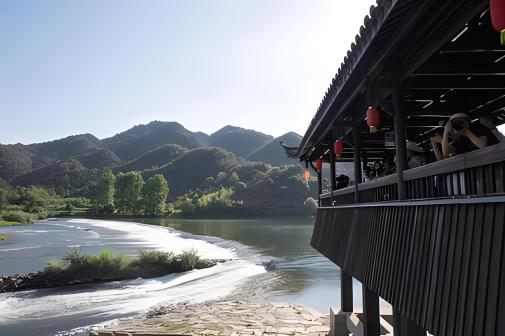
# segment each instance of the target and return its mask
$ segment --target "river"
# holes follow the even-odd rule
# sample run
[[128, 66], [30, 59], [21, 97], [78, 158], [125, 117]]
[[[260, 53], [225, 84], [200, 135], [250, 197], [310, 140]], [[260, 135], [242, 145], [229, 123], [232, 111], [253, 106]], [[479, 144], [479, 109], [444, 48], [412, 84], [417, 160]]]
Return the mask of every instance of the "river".
[[[339, 303], [339, 279], [337, 267], [320, 255], [310, 246], [313, 218], [290, 218], [227, 220], [137, 219], [126, 221], [113, 221], [82, 219], [51, 219], [28, 226], [8, 227], [0, 228], [0, 234], [11, 235], [10, 239], [0, 242], [0, 274], [7, 275], [41, 270], [49, 260], [61, 258], [72, 248], [77, 248], [86, 253], [96, 254], [105, 249], [132, 256], [144, 249], [158, 249], [177, 252], [194, 247], [202, 257], [232, 260], [211, 268], [146, 280], [141, 279], [101, 284], [0, 294], [0, 335], [84, 335], [88, 326], [138, 314], [158, 305], [166, 305], [188, 300], [196, 302], [221, 298], [239, 289], [249, 278], [263, 274], [270, 275], [275, 284], [266, 295], [268, 301], [298, 303], [327, 313], [329, 307]], [[360, 293], [358, 286], [354, 293]]]

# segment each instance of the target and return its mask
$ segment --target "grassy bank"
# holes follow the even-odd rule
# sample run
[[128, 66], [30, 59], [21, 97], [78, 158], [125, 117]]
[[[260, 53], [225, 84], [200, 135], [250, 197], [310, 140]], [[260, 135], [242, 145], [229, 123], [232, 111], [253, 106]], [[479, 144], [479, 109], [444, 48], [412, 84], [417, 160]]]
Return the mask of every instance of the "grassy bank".
[[0, 235], [0, 242], [1, 240], [5, 240], [9, 238], [11, 237], [7, 235]]
[[138, 257], [132, 258], [105, 250], [96, 256], [84, 254], [77, 250], [72, 250], [61, 260], [51, 260], [43, 271], [31, 273], [24, 276], [6, 277], [0, 278], [0, 291], [15, 291], [31, 289], [57, 287], [78, 284], [84, 284], [140, 278], [150, 278], [163, 276], [172, 273], [182, 272], [214, 266], [219, 261], [200, 259], [195, 250], [191, 249], [178, 254], [158, 251], [141, 251]]
[[0, 227], [7, 226], [12, 226], [25, 225], [25, 223], [22, 223], [14, 221], [0, 220]]

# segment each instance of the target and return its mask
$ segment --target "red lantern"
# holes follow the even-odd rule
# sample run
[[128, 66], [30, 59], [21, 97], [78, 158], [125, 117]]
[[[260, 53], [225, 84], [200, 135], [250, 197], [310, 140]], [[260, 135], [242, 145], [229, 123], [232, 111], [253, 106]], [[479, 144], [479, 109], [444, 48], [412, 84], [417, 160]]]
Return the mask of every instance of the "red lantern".
[[343, 143], [340, 139], [336, 141], [335, 140], [334, 147], [334, 152], [336, 156], [337, 159], [340, 159], [342, 155], [343, 151]]
[[310, 178], [310, 174], [311, 175], [309, 170], [307, 169], [305, 169], [303, 175], [304, 180], [305, 182], [309, 182]]
[[501, 44], [505, 46], [505, 0], [490, 0], [490, 11], [491, 21], [493, 26], [501, 35]]
[[368, 125], [370, 129], [370, 133], [376, 133], [380, 125], [380, 111], [378, 106], [372, 106], [370, 107], [369, 107], [366, 114], [367, 124]]
[[323, 163], [322, 159], [318, 159], [317, 161], [316, 159], [316, 168], [319, 173], [321, 172]]

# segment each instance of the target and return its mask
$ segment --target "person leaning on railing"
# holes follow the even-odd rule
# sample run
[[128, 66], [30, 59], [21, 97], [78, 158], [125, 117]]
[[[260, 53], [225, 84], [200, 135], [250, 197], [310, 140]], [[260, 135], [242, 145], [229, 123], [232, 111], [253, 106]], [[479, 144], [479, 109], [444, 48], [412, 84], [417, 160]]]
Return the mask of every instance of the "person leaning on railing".
[[443, 137], [438, 134], [431, 138], [433, 150], [437, 160], [441, 160], [457, 154], [465, 153], [499, 143], [503, 136], [499, 138], [494, 134], [494, 129], [499, 135], [500, 133], [489, 119], [484, 119], [484, 124], [482, 121], [471, 122], [470, 118], [465, 113], [457, 113], [450, 117], [450, 119], [445, 123]]

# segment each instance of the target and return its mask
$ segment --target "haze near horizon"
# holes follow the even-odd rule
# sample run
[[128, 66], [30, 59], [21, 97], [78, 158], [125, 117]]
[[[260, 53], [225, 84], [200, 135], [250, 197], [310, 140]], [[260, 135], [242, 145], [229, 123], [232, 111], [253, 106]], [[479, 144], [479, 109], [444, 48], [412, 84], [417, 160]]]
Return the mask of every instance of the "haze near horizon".
[[177, 121], [190, 130], [211, 133], [228, 124], [255, 130], [277, 136], [292, 131], [303, 134], [369, 9], [373, 1], [361, 0], [350, 3], [327, 0], [308, 1], [296, 0], [195, 1], [63, 1], [48, 1], [1, 2], [0, 7], [0, 108], [2, 119], [0, 126], [0, 143], [28, 143], [41, 142], [81, 133], [91, 133], [100, 138], [110, 137], [135, 125], [148, 123], [153, 120]]

